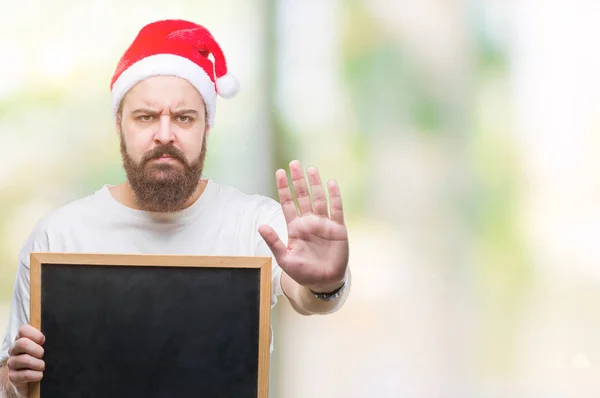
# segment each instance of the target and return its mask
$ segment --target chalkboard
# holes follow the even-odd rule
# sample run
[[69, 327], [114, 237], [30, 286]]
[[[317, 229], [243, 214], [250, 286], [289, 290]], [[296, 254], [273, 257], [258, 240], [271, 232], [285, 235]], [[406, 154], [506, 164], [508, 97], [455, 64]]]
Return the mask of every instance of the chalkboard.
[[46, 336], [44, 359], [46, 365], [43, 380], [30, 386], [31, 398], [110, 397], [140, 397], [267, 398], [269, 366], [271, 285], [271, 257], [178, 256], [63, 253], [31, 253], [30, 282], [31, 288], [30, 323]]

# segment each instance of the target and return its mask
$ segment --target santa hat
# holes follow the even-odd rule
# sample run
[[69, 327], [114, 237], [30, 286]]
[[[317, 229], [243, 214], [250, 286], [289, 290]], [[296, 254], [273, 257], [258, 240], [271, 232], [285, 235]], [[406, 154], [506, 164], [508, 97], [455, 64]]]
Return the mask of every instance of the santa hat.
[[[139, 82], [149, 77], [161, 75], [176, 76], [187, 80], [196, 88], [203, 98], [207, 109], [209, 126], [213, 125], [215, 115], [217, 94], [224, 98], [233, 98], [239, 92], [239, 83], [235, 77], [228, 72], [225, 58], [221, 49], [209, 31], [204, 27], [188, 21], [180, 20], [162, 20], [148, 24], [142, 28], [133, 42], [122, 57], [116, 69], [111, 82], [112, 108], [113, 117], [116, 117], [122, 100], [126, 93]], [[212, 55], [214, 63], [208, 58]]]

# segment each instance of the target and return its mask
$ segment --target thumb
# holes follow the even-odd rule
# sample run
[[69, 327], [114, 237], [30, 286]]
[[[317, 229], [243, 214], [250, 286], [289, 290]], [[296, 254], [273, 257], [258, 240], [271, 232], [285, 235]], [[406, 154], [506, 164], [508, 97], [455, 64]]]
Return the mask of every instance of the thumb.
[[258, 229], [258, 231], [262, 237], [273, 254], [278, 263], [281, 265], [281, 260], [285, 255], [287, 251], [287, 247], [279, 237], [273, 228], [267, 225], [261, 225]]

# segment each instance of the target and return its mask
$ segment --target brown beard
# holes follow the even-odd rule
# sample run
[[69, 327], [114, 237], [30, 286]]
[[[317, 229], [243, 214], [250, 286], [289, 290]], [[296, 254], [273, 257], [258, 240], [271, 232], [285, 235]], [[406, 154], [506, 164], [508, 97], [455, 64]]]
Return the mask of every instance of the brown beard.
[[[120, 147], [124, 168], [130, 185], [134, 193], [138, 206], [143, 210], [163, 213], [178, 211], [184, 209], [200, 183], [206, 154], [206, 139], [203, 140], [201, 151], [197, 159], [190, 163], [186, 162], [184, 154], [172, 145], [162, 145], [147, 153], [138, 164], [128, 154], [122, 133], [120, 136]], [[178, 164], [162, 164], [156, 163], [148, 164], [153, 160], [159, 158], [163, 155], [168, 155], [180, 163]]]

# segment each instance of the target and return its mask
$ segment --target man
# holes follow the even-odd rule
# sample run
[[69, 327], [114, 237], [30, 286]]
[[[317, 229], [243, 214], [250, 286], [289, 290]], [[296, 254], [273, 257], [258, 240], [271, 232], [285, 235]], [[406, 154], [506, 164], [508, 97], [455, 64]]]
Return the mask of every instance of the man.
[[118, 64], [111, 85], [113, 111], [127, 181], [117, 186], [106, 185], [91, 195], [66, 205], [45, 216], [36, 226], [21, 250], [7, 333], [0, 352], [0, 379], [3, 393], [10, 397], [26, 397], [29, 383], [41, 380], [45, 367], [43, 333], [29, 325], [29, 255], [31, 251], [221, 255], [273, 255], [273, 283], [272, 306], [283, 294], [299, 314], [324, 314], [338, 310], [347, 298], [350, 282], [348, 264], [349, 248], [339, 189], [333, 181], [328, 182], [329, 205], [317, 169], [307, 169], [309, 184], [305, 181], [300, 162], [290, 162], [290, 173], [298, 207], [294, 203], [285, 170], [278, 170], [275, 174], [280, 202], [258, 195], [248, 195], [202, 176], [209, 132], [214, 122], [217, 96], [232, 98], [239, 89], [236, 79], [228, 73], [223, 53], [210, 33], [203, 27], [187, 21], [165, 20], [146, 25], [139, 33]]

